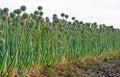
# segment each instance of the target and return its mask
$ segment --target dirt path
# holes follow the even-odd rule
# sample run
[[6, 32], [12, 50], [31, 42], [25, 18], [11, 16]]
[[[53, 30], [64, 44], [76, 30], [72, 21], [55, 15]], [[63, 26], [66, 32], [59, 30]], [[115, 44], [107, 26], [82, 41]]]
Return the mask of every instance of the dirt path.
[[73, 75], [74, 76], [67, 76], [70, 77], [120, 77], [120, 56], [118, 59], [107, 61], [109, 62], [104, 62], [101, 64], [94, 66], [90, 66], [86, 68], [83, 69], [82, 72], [83, 73], [79, 72], [78, 73]]

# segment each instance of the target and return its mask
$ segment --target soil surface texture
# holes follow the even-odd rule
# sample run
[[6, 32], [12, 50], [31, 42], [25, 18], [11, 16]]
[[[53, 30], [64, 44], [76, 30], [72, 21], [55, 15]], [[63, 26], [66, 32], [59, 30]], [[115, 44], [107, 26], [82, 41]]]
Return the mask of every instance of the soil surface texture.
[[81, 69], [83, 70], [73, 75], [67, 77], [120, 77], [120, 57], [114, 60], [112, 60], [105, 62], [103, 62], [100, 64], [92, 66], [89, 66], [83, 69]]

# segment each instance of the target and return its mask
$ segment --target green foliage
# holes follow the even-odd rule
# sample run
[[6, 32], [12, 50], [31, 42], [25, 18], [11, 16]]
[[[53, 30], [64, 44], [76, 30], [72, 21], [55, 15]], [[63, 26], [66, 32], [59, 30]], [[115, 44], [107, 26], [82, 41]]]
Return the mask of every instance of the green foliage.
[[[4, 43], [0, 48], [0, 71], [3, 75], [7, 75], [10, 70], [15, 67], [24, 69], [31, 68], [31, 65], [38, 64], [42, 66], [51, 65], [57, 64], [59, 62], [63, 62], [64, 60], [68, 60], [75, 59], [88, 54], [95, 55], [101, 54], [103, 52], [107, 52], [111, 51], [120, 50], [120, 30], [118, 29], [113, 28], [113, 26], [106, 26], [103, 24], [99, 25], [95, 22], [96, 23], [85, 23], [82, 21], [75, 20], [75, 17], [72, 17], [73, 22], [67, 21], [66, 20], [70, 16], [63, 14], [65, 13], [61, 13], [61, 16], [67, 18], [65, 19], [59, 19], [56, 14], [53, 15], [53, 19], [52, 23], [48, 17], [44, 18], [43, 17], [42, 7], [40, 5], [38, 8], [34, 13], [29, 14], [24, 12], [27, 8], [25, 6], [21, 6], [21, 9], [14, 10], [14, 12], [8, 13], [9, 10], [6, 8], [4, 9], [4, 13], [1, 13], [0, 18], [0, 28], [2, 31], [0, 30], [0, 35], [4, 38], [0, 38], [0, 43]], [[10, 21], [8, 19], [9, 17]]]

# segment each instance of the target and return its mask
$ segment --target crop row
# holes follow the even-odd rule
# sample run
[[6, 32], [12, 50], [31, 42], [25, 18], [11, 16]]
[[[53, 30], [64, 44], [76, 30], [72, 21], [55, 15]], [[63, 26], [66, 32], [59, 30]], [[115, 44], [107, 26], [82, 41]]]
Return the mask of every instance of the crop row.
[[0, 38], [0, 42], [1, 44], [0, 47], [0, 73], [6, 75], [7, 75], [9, 71], [13, 68], [17, 68], [25, 70], [35, 64], [38, 64], [42, 66], [50, 65], [54, 65], [61, 62], [68, 61], [72, 59], [76, 59], [80, 57], [84, 57], [86, 55], [98, 55], [104, 52], [114, 51], [116, 50], [120, 50], [120, 30], [118, 29], [113, 28], [113, 26], [107, 26], [104, 24], [99, 25], [95, 22], [96, 23], [84, 23], [83, 21], [79, 21], [74, 18], [76, 17], [72, 17], [72, 21], [68, 21], [69, 16], [65, 13], [61, 13], [61, 19], [55, 14], [54, 14], [51, 22], [49, 17], [43, 17], [43, 13], [42, 9], [44, 9], [40, 6], [38, 6], [38, 10], [34, 11], [35, 12], [29, 14], [25, 12], [26, 10], [26, 6], [21, 6], [20, 9], [17, 9], [10, 13], [8, 8], [0, 9], [0, 29], [2, 33], [1, 37], [5, 39], [6, 40], [2, 43]]

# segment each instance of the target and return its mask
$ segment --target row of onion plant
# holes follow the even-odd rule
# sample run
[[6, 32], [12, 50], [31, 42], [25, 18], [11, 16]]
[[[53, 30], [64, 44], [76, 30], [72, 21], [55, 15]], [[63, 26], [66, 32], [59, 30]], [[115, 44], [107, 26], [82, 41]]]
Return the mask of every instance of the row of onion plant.
[[4, 33], [0, 36], [5, 39], [5, 44], [0, 46], [0, 73], [3, 75], [7, 75], [11, 69], [16, 68], [22, 69], [24, 72], [27, 68], [31, 68], [32, 65], [37, 64], [41, 65], [42, 66], [53, 66], [58, 63], [63, 62], [63, 60], [68, 61], [72, 59], [76, 59], [80, 57], [84, 57], [86, 55], [98, 55], [104, 52], [106, 52], [120, 50], [120, 30], [118, 29], [113, 28], [113, 26], [107, 26], [104, 24], [99, 25], [95, 22], [96, 23], [84, 23], [83, 21], [79, 21], [74, 18], [76, 17], [72, 17], [72, 21], [68, 21], [69, 16], [65, 13], [61, 13], [61, 19], [55, 14], [54, 14], [51, 22], [49, 17], [43, 17], [43, 13], [42, 9], [44, 9], [40, 6], [37, 7], [39, 8], [32, 13], [29, 13], [31, 14], [26, 13], [26, 6], [21, 6], [20, 9], [17, 9], [10, 13], [8, 8], [0, 9], [0, 28], [3, 32]]

